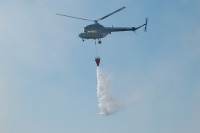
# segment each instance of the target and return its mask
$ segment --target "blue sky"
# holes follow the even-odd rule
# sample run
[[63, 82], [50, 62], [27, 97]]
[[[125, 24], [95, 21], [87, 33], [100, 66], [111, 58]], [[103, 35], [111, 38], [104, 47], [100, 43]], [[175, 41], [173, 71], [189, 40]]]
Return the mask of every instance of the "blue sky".
[[[200, 102], [200, 30], [199, 26], [200, 20], [200, 2], [196, 0], [117, 0], [56, 0], [58, 1], [44, 0], [27, 1], [25, 0], [1, 0], [0, 5], [0, 107], [0, 133], [52, 133], [57, 132], [84, 133], [93, 132], [98, 133], [107, 132], [111, 132], [119, 133], [123, 132], [130, 133], [138, 132], [143, 133], [186, 133], [190, 132], [195, 133], [200, 133]], [[127, 99], [134, 102], [126, 108], [111, 116], [105, 116], [99, 115], [98, 103], [96, 93], [97, 82], [96, 79], [95, 48], [93, 39], [84, 42], [77, 36], [89, 22], [70, 19], [62, 17], [56, 16], [55, 13], [61, 13], [91, 19], [97, 19], [121, 7], [126, 5], [126, 9], [100, 22], [102, 24], [106, 26], [138, 26], [144, 23], [145, 17], [149, 17], [148, 32], [143, 32], [143, 29], [137, 31], [137, 35], [131, 32], [114, 33], [101, 40], [103, 44], [98, 46], [99, 54], [101, 58], [101, 68], [108, 77], [109, 81], [109, 85], [113, 95], [122, 101]]]

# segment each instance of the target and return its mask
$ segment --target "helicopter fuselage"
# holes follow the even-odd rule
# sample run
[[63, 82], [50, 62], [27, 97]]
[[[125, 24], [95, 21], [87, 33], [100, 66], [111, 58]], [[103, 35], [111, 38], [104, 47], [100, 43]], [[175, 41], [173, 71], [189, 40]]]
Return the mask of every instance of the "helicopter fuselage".
[[87, 25], [89, 26], [84, 27], [84, 32], [79, 34], [79, 37], [83, 39], [100, 39], [106, 37], [109, 33], [109, 31], [102, 25], [98, 23], [94, 23], [96, 24]]

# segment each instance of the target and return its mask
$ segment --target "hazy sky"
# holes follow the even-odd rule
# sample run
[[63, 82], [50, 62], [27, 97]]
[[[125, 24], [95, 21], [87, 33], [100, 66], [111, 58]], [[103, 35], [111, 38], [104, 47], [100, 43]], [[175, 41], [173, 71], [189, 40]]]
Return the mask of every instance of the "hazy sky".
[[[0, 133], [103, 133], [199, 133], [200, 131], [200, 16], [200, 0], [55, 0], [28, 0], [0, 0]], [[120, 101], [133, 102], [128, 107], [115, 114], [108, 116], [99, 115], [97, 96], [97, 87], [94, 40], [90, 40], [83, 42], [77, 35], [83, 31], [83, 27], [92, 23], [58, 16], [54, 13], [61, 13], [91, 19], [97, 19], [123, 6], [128, 7], [120, 12], [100, 22], [105, 26], [133, 26], [137, 27], [145, 22], [145, 17], [149, 18], [148, 28], [146, 33], [141, 29], [135, 34], [131, 32], [113, 33], [102, 40], [102, 44], [98, 46], [99, 54], [101, 58], [101, 68], [108, 77], [110, 90], [115, 97]]]

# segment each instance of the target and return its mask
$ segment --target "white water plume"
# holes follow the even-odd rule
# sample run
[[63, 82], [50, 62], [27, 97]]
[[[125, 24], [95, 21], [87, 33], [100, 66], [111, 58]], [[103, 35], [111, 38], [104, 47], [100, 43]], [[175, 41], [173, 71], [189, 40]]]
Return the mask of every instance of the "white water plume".
[[111, 96], [109, 91], [108, 80], [107, 81], [103, 73], [100, 69], [101, 68], [97, 67], [97, 92], [98, 102], [98, 106], [100, 110], [100, 114], [105, 115], [110, 115], [118, 111], [119, 107], [115, 99]]
[[98, 106], [100, 110], [100, 114], [105, 115], [111, 115], [121, 110], [131, 106], [140, 102], [144, 100], [150, 96], [150, 95], [151, 94], [146, 91], [135, 91], [131, 93], [125, 97], [118, 98], [114, 97], [111, 95], [108, 83], [108, 79], [106, 76], [98, 66], [97, 69], [97, 90]]

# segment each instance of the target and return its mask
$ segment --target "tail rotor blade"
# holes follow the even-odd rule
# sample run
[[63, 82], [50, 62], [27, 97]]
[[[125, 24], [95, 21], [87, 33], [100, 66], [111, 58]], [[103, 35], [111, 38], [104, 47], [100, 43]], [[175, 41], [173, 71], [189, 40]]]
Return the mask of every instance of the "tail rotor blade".
[[136, 31], [133, 32], [137, 35]]
[[148, 18], [146, 18], [145, 27], [144, 31], [146, 32], [147, 30]]

